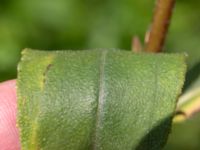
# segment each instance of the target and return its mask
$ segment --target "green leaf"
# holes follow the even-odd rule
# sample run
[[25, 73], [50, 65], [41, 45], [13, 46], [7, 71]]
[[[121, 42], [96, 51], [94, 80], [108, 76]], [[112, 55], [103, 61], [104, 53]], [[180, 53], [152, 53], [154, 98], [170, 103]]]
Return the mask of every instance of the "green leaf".
[[18, 124], [20, 131], [22, 150], [53, 150], [57, 149], [62, 150], [131, 150], [135, 149], [140, 150], [157, 150], [162, 148], [166, 142], [175, 108], [177, 96], [180, 94], [183, 83], [185, 71], [184, 55], [176, 54], [135, 54], [129, 51], [113, 50], [58, 51], [50, 52], [30, 50], [23, 50], [23, 56], [19, 65], [18, 72], [17, 88], [18, 98]]

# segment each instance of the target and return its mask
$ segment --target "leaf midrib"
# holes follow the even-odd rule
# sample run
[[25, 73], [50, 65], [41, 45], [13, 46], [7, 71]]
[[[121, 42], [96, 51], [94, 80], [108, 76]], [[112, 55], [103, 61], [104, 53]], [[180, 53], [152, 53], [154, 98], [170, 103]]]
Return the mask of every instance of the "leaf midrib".
[[99, 89], [98, 98], [96, 114], [96, 117], [94, 133], [93, 146], [93, 150], [97, 150], [97, 143], [100, 143], [98, 138], [101, 137], [98, 135], [99, 131], [98, 133], [99, 128], [102, 124], [102, 119], [101, 121], [102, 116], [101, 115], [103, 111], [104, 102], [105, 98], [104, 96], [105, 96], [104, 84], [106, 83], [104, 82], [105, 76], [105, 65], [106, 61], [107, 51], [103, 50], [101, 53], [100, 63], [99, 70], [99, 86], [98, 91]]

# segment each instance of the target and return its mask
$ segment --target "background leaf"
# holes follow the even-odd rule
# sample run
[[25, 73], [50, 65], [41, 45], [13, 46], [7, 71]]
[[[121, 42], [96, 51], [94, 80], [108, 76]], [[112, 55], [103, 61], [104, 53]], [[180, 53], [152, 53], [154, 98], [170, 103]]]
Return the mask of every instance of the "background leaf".
[[172, 132], [171, 132], [169, 140], [167, 146], [163, 149], [166, 150], [174, 150], [178, 149], [183, 150], [198, 150], [200, 147], [199, 138], [200, 140], [200, 133], [199, 128], [200, 120], [200, 116], [199, 114], [189, 120], [181, 123], [177, 123], [173, 125]]
[[90, 149], [101, 150], [130, 150], [134, 149], [141, 150], [148, 149], [157, 150], [162, 148], [166, 142], [171, 125], [171, 121], [173, 116], [177, 98], [181, 91], [186, 67], [184, 63], [184, 55], [174, 54], [135, 54], [132, 52], [117, 50], [96, 50], [74, 51], [63, 51], [47, 52], [41, 51], [25, 50], [19, 68], [19, 74], [17, 83], [18, 89], [18, 123], [20, 128], [22, 149], [27, 150], [43, 149], [46, 150], [63, 149], [76, 150], [81, 149], [86, 150]]

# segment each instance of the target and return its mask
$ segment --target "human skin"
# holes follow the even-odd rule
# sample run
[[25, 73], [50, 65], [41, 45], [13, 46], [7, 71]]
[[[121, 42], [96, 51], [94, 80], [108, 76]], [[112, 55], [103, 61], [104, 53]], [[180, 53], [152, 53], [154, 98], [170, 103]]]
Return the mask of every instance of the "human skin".
[[19, 137], [18, 128], [17, 130], [16, 121], [17, 104], [16, 91], [16, 82], [15, 80], [12, 80], [1, 83], [0, 84], [0, 150], [20, 150]]

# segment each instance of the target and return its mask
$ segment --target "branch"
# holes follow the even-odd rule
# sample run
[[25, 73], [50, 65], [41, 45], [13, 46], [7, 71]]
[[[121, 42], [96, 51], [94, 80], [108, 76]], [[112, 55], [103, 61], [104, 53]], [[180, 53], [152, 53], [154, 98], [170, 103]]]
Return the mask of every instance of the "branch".
[[164, 44], [167, 33], [169, 26], [172, 14], [173, 8], [175, 4], [175, 0], [157, 0], [156, 8], [155, 9], [153, 21], [150, 33], [149, 38], [147, 42], [145, 50], [151, 52], [161, 52]]

